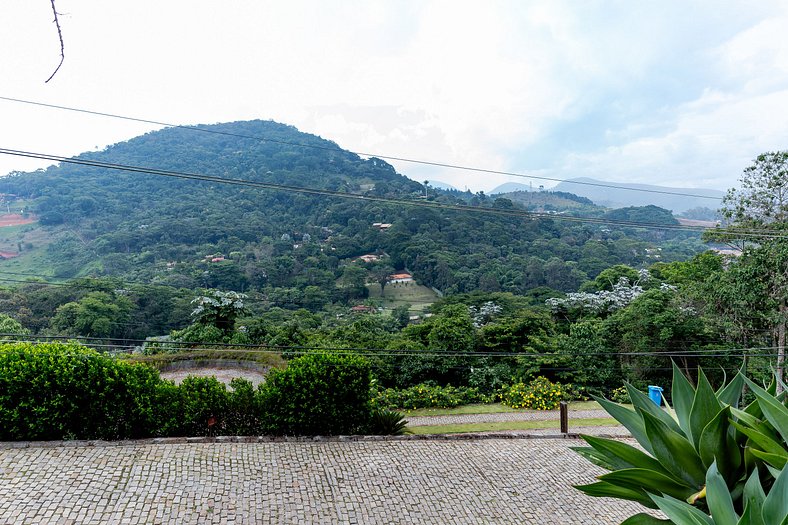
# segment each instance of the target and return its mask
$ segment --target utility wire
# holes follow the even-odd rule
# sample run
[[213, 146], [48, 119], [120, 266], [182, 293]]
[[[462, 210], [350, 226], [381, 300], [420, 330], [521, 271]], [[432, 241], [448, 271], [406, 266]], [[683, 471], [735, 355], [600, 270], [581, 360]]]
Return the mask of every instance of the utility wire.
[[[55, 155], [3, 148], [0, 148], [0, 154], [45, 160], [91, 167], [201, 181], [312, 195], [335, 197], [405, 206], [491, 214], [530, 219], [562, 220], [572, 222], [665, 230], [672, 230], [698, 233], [709, 230], [703, 227], [615, 220], [600, 218], [578, 217], [530, 212], [525, 210], [478, 207], [429, 201], [398, 199], [359, 194], [351, 194], [338, 191], [295, 186], [212, 176], [200, 174], [120, 164], [77, 158], [71, 158]], [[786, 238], [786, 235], [777, 235], [768, 230], [730, 230], [715, 227], [714, 231], [721, 233], [731, 233], [741, 237], [768, 238]]]
[[[537, 357], [563, 357], [567, 358], [588, 356], [661, 357], [740, 357], [744, 355], [755, 357], [774, 357], [768, 350], [777, 350], [775, 346], [741, 348], [653, 352], [603, 352], [564, 354], [545, 352], [496, 352], [474, 351], [453, 351], [446, 349], [390, 349], [367, 347], [294, 345], [273, 345], [225, 343], [164, 341], [80, 336], [39, 336], [11, 332], [0, 333], [0, 337], [14, 337], [7, 342], [33, 342], [72, 341], [105, 341], [103, 346], [126, 347], [139, 346], [146, 343], [153, 347], [181, 349], [192, 351], [213, 351], [246, 353], [277, 354], [287, 350], [293, 353], [309, 353], [317, 351], [334, 352], [349, 352], [369, 357]], [[108, 344], [111, 342], [122, 342], [126, 344]]]
[[338, 147], [334, 147], [279, 140], [258, 136], [222, 131], [198, 126], [180, 125], [159, 121], [65, 106], [2, 96], [0, 100], [86, 114], [130, 121], [211, 134], [242, 138], [283, 145], [316, 149], [322, 150], [347, 152], [355, 155], [416, 164], [488, 174], [492, 174], [580, 185], [650, 193], [709, 199], [720, 201], [720, 197], [673, 191], [626, 187], [612, 184], [571, 180], [513, 172], [468, 166], [449, 163], [423, 160], [358, 151], [343, 150]]

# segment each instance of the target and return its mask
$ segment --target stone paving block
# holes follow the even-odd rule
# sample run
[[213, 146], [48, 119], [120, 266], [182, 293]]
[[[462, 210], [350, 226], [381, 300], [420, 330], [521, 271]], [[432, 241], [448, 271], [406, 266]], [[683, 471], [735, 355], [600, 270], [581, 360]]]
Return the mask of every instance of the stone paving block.
[[23, 524], [78, 523], [168, 524], [347, 523], [372, 524], [412, 523], [437, 524], [617, 524], [642, 508], [625, 502], [586, 497], [570, 486], [590, 481], [601, 471], [568, 449], [579, 441], [571, 439], [366, 440], [345, 438], [340, 440], [270, 440], [263, 442], [188, 440], [161, 443], [143, 442], [113, 446], [84, 443], [80, 446], [0, 447], [0, 523]]

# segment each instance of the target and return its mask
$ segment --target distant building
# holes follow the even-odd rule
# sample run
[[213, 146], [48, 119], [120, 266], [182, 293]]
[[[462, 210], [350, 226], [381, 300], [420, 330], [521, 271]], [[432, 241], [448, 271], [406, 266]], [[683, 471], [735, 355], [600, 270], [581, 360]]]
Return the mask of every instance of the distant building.
[[389, 275], [388, 280], [389, 283], [408, 283], [414, 281], [412, 275], [406, 272], [401, 272], [403, 273], [398, 273]]
[[384, 231], [392, 227], [392, 223], [386, 223], [374, 222], [376, 223], [372, 223], [372, 226], [377, 228], [382, 231]]
[[377, 255], [371, 254], [367, 254], [359, 257], [356, 261], [361, 261], [366, 263], [370, 263], [378, 261], [381, 258]]
[[356, 305], [351, 308], [351, 312], [354, 313], [374, 313], [378, 310], [373, 306], [363, 305]]

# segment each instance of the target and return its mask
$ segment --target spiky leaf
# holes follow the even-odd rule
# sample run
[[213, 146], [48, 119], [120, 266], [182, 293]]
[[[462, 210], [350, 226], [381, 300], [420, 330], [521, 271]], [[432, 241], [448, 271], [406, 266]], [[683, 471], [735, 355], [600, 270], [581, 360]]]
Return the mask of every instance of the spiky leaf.
[[739, 518], [735, 511], [733, 501], [729, 490], [727, 484], [718, 470], [716, 462], [714, 462], [709, 469], [706, 476], [707, 501], [711, 515], [716, 525], [737, 525]]
[[756, 396], [759, 405], [765, 417], [774, 427], [780, 434], [784, 440], [788, 441], [788, 408], [772, 394], [745, 378], [746, 382]]
[[769, 524], [781, 524], [788, 520], [788, 469], [783, 468], [776, 480], [764, 502], [762, 508], [762, 515], [764, 523]]
[[741, 453], [735, 440], [729, 431], [730, 407], [726, 406], [714, 417], [704, 429], [700, 436], [698, 451], [705, 466], [711, 466], [715, 461], [722, 475], [731, 483], [737, 476], [737, 470], [741, 464]]
[[664, 467], [674, 476], [684, 481], [691, 487], [698, 491], [705, 483], [706, 470], [701, 459], [687, 438], [669, 429], [664, 423], [647, 413], [642, 414], [647, 436], [653, 449], [653, 454]]
[[651, 497], [660, 509], [677, 525], [715, 525], [713, 520], [707, 515], [701, 511], [683, 501], [670, 497], [664, 497], [653, 495]]
[[672, 478], [647, 469], [622, 469], [600, 476], [599, 480], [623, 487], [630, 488], [636, 487], [641, 488], [646, 492], [657, 494], [667, 494], [680, 499], [685, 499], [692, 495], [696, 490], [684, 483], [679, 483]]
[[573, 486], [579, 490], [590, 496], [597, 497], [610, 497], [633, 501], [637, 502], [649, 508], [657, 508], [657, 506], [644, 491], [614, 485], [603, 481], [590, 484]]
[[702, 370], [699, 370], [698, 384], [690, 413], [690, 418], [691, 440], [696, 448], [698, 448], [700, 437], [703, 430], [706, 426], [721, 410], [722, 406], [708, 380]]
[[671, 524], [674, 523], [670, 520], [662, 520], [648, 514], [643, 513], [639, 513], [632, 516], [621, 523], [620, 525], [660, 525]]
[[642, 417], [635, 411], [600, 397], [593, 396], [603, 409], [626, 428], [642, 447], [649, 453], [653, 453], [652, 446], [646, 434]]
[[691, 437], [689, 421], [690, 412], [695, 394], [695, 389], [675, 363], [673, 361], [673, 374], [672, 391], [671, 393], [673, 402], [673, 406], [680, 425], [687, 437]]
[[632, 446], [622, 442], [604, 438], [583, 435], [582, 438], [598, 452], [608, 459], [611, 464], [615, 464], [617, 468], [621, 469], [626, 468], [643, 468], [653, 470], [669, 476], [671, 474], [654, 458], [646, 454], [640, 450]]

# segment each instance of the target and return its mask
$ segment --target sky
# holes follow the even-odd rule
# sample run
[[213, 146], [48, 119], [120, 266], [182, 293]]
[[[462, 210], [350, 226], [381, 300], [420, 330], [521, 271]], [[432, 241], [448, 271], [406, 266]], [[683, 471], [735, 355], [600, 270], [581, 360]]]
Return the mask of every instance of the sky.
[[[530, 176], [566, 179], [586, 176], [608, 181], [724, 189], [736, 186], [741, 172], [762, 152], [788, 149], [788, 1], [591, 0], [441, 1], [419, 0], [233, 1], [229, 2], [138, 0], [131, 2], [56, 0], [65, 46], [65, 63], [50, 82], [45, 83], [60, 59], [60, 46], [49, 0], [4, 0], [0, 5], [0, 96], [187, 125], [268, 118], [333, 141], [347, 150], [518, 173], [520, 178], [392, 161], [399, 172], [416, 180], [435, 180], [473, 191], [488, 191], [505, 182], [553, 185]], [[98, 149], [152, 130], [157, 126], [67, 112], [0, 100], [0, 147], [67, 156]], [[0, 174], [44, 167], [47, 163], [0, 155]]]

